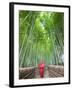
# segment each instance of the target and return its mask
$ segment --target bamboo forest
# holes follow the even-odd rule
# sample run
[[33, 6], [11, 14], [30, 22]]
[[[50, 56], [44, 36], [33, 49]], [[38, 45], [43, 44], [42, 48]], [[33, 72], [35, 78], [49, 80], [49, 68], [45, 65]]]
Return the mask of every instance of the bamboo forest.
[[58, 77], [63, 77], [64, 75], [64, 13], [62, 12], [58, 12], [42, 11], [28, 11], [20, 10], [19, 13], [19, 78], [22, 79], [41, 78], [45, 77], [49, 78]]

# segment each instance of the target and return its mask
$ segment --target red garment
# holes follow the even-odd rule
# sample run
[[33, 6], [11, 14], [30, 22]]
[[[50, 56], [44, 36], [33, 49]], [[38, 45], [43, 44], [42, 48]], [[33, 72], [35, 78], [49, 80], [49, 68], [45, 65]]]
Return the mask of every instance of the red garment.
[[40, 77], [43, 78], [44, 76], [44, 71], [45, 65], [46, 64], [42, 63], [40, 64], [39, 65], [39, 69]]

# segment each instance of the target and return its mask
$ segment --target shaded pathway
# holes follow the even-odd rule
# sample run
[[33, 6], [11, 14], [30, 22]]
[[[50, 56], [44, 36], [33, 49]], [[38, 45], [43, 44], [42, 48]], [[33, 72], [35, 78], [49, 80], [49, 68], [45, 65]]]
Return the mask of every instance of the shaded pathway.
[[[44, 78], [49, 78], [62, 77], [64, 76], [64, 67], [62, 66], [52, 65], [48, 65], [50, 66], [46, 66], [44, 72]], [[22, 79], [27, 79], [36, 78], [40, 78], [39, 70], [38, 67], [31, 67], [27, 68], [20, 68], [19, 73], [19, 78]]]

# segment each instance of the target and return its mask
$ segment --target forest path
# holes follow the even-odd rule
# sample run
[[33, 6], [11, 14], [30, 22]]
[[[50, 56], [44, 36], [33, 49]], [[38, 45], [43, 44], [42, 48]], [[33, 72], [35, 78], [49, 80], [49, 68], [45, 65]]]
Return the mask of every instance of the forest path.
[[[50, 66], [46, 66], [44, 70], [44, 77], [43, 78], [51, 78], [60, 77], [64, 77], [64, 66], [52, 65], [48, 65]], [[22, 79], [26, 79], [37, 78], [41, 78], [40, 76], [39, 69], [38, 67], [30, 67], [32, 68], [28, 67], [30, 68], [20, 68], [19, 73], [19, 78]]]

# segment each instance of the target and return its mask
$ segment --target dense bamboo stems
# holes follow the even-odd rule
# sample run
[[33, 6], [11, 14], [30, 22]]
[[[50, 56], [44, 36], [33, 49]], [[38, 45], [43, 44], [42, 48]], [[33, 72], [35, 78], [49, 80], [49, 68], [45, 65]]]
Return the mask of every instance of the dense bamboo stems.
[[19, 25], [19, 67], [33, 67], [33, 66], [37, 67], [39, 63], [40, 63], [42, 59], [45, 61], [46, 65], [52, 64], [59, 65], [63, 65], [64, 63], [61, 58], [62, 58], [62, 57], [64, 53], [64, 15], [63, 13], [53, 12], [44, 12], [28, 11], [20, 11], [19, 14], [20, 12], [19, 16], [20, 14], [19, 18], [20, 16]]

